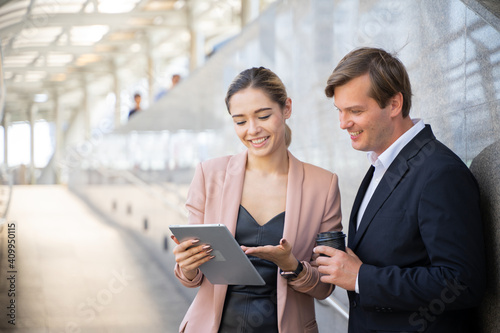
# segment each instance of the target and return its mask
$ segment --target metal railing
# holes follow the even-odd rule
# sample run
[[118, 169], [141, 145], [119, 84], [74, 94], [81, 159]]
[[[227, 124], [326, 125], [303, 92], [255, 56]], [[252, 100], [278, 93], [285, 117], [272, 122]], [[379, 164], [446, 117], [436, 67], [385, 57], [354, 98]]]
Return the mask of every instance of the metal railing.
[[0, 167], [0, 227], [5, 223], [12, 196], [13, 176], [13, 170], [9, 170], [5, 164], [1, 164]]
[[348, 320], [349, 316], [348, 308], [343, 305], [340, 301], [335, 298], [335, 296], [331, 296], [323, 300], [319, 300], [320, 303], [325, 304], [331, 307], [347, 320]]
[[6, 91], [4, 79], [3, 61], [3, 57], [1, 43], [1, 38], [0, 41], [0, 122], [2, 122], [4, 117], [5, 99]]
[[[5, 221], [10, 203], [12, 194], [12, 186], [13, 182], [12, 175], [12, 170], [9, 170], [7, 165], [3, 164], [0, 167], [0, 225], [2, 225]], [[4, 123], [3, 122], [4, 117], [5, 99], [6, 91], [4, 79], [3, 61], [3, 57], [1, 45], [0, 41], [0, 122]], [[4, 127], [4, 131], [6, 130]]]
[[106, 168], [99, 168], [95, 170], [104, 177], [107, 178], [114, 177], [114, 178], [118, 177], [124, 179], [128, 183], [133, 185], [142, 191], [146, 194], [159, 199], [165, 206], [174, 211], [183, 219], [187, 219], [187, 213], [179, 204], [176, 200], [172, 200], [170, 197], [165, 195], [167, 192], [171, 192], [174, 189], [154, 183], [149, 183], [140, 178], [135, 175], [130, 171], [126, 170], [117, 170]]

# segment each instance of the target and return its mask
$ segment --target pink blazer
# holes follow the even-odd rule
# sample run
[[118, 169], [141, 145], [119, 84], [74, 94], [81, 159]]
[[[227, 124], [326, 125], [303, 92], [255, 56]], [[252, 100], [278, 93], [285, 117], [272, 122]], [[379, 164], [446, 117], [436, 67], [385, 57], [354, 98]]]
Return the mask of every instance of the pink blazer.
[[[319, 282], [320, 275], [315, 266], [311, 264], [316, 234], [323, 231], [342, 230], [341, 219], [340, 198], [337, 176], [327, 170], [299, 161], [289, 152], [289, 168], [283, 237], [293, 245], [293, 255], [303, 263], [306, 274], [299, 279], [288, 281], [277, 274], [277, 300], [279, 332], [287, 333], [318, 332], [317, 324], [315, 319], [314, 298], [323, 299], [329, 296], [335, 286]], [[247, 151], [236, 155], [217, 158], [203, 162], [197, 168], [188, 195], [186, 206], [189, 212], [188, 223], [193, 224], [212, 223], [224, 223], [234, 235], [236, 228], [237, 217], [241, 199], [247, 156]], [[191, 333], [216, 333], [219, 327], [227, 289], [227, 285], [214, 285], [204, 278], [201, 272], [191, 281], [187, 280], [177, 265], [174, 272], [184, 286], [191, 287], [201, 287], [180, 325], [180, 332]]]

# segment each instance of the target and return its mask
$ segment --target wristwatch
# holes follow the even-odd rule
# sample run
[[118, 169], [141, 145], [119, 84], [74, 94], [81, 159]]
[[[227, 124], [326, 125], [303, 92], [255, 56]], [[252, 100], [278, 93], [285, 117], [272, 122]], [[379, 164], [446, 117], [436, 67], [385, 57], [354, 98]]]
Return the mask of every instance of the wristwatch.
[[298, 260], [298, 265], [295, 271], [291, 272], [287, 272], [283, 271], [280, 269], [280, 275], [284, 278], [288, 280], [292, 279], [297, 278], [300, 273], [302, 272], [303, 268], [303, 264], [299, 261]]

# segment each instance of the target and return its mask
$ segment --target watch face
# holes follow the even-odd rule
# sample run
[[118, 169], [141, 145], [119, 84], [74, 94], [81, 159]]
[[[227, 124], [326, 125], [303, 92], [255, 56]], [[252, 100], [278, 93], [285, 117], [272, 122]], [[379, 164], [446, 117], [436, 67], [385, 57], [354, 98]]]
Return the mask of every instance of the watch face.
[[281, 276], [286, 279], [290, 279], [298, 277], [296, 276], [298, 275], [294, 272], [281, 272]]

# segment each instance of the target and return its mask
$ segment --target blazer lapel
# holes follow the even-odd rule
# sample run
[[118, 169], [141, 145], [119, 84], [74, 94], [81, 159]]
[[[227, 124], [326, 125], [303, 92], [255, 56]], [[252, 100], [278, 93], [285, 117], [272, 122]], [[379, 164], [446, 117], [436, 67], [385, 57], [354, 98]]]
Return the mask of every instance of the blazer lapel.
[[244, 180], [247, 157], [247, 151], [245, 151], [232, 157], [229, 161], [227, 165], [225, 174], [219, 213], [220, 221], [216, 223], [221, 223], [225, 224], [231, 233], [235, 236], [236, 224], [238, 215], [239, 207], [241, 203], [242, 192]]
[[390, 195], [408, 169], [407, 163], [405, 159], [404, 163], [395, 163], [393, 162], [382, 178], [371, 198], [366, 208], [357, 231], [352, 242], [352, 248], [355, 249], [373, 219], [375, 215]]
[[[235, 235], [238, 213], [241, 200], [247, 157], [247, 150], [231, 157], [227, 165], [225, 173], [222, 193], [220, 202], [219, 215], [220, 220], [215, 223], [225, 224], [231, 233]], [[218, 309], [215, 317], [221, 319], [227, 287], [226, 285], [214, 285], [214, 309]]]
[[[295, 244], [297, 237], [302, 198], [302, 186], [304, 175], [303, 164], [298, 160], [288, 151], [289, 165], [286, 198], [286, 206], [283, 236], [286, 240], [296, 248]], [[278, 305], [278, 317], [283, 319], [287, 295], [287, 282], [285, 279], [278, 277]]]
[[301, 204], [302, 200], [302, 186], [304, 174], [302, 163], [298, 160], [288, 151], [289, 165], [286, 199], [286, 210], [283, 237], [292, 244], [294, 244], [297, 236]]
[[352, 243], [356, 234], [357, 230], [357, 215], [361, 204], [367, 189], [370, 183], [373, 176], [374, 170], [375, 168], [371, 165], [363, 180], [361, 184], [355, 199], [351, 212], [348, 233], [348, 247], [353, 248]]
[[[397, 186], [403, 177], [407, 172], [409, 168], [408, 161], [416, 156], [429, 141], [435, 138], [428, 124], [426, 127], [402, 149], [383, 176], [374, 193], [364, 213], [359, 227], [350, 243], [350, 247], [354, 250], [363, 236], [376, 214]], [[432, 149], [428, 151], [424, 151], [425, 154], [432, 154]], [[351, 223], [353, 222], [351, 215]]]

